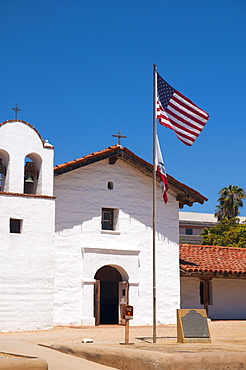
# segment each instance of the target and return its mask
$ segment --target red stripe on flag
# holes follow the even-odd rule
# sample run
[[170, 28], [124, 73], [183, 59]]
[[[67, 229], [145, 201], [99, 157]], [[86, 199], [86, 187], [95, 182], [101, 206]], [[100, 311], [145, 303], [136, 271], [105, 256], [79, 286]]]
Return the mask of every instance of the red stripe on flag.
[[[173, 130], [174, 130], [178, 138], [187, 145], [191, 146], [200, 134], [210, 116], [196, 105], [189, 99], [173, 88], [157, 74], [157, 81], [158, 79], [157, 88], [158, 95], [157, 102], [157, 110], [156, 114], [160, 124]], [[165, 110], [162, 105], [163, 103], [165, 107]]]
[[[173, 109], [186, 117], [194, 122], [194, 124], [196, 123], [202, 126], [202, 128], [200, 128], [201, 131], [206, 123], [205, 121], [205, 123], [193, 115], [192, 115], [191, 111], [189, 112], [181, 108], [174, 104], [173, 104], [172, 100], [174, 100], [173, 98], [169, 101], [168, 106], [168, 107], [172, 107]], [[178, 103], [180, 103], [179, 100]]]
[[[173, 112], [174, 111], [169, 111], [169, 109], [167, 109], [168, 116], [173, 125], [182, 129], [197, 136], [197, 138], [202, 130], [196, 126], [187, 121], [178, 115]], [[179, 123], [180, 121], [180, 124], [178, 123], [173, 119], [172, 120], [172, 115]], [[200, 132], [195, 132], [195, 130], [199, 131]], [[181, 124], [182, 122], [183, 124], [183, 125]], [[189, 127], [189, 128], [187, 127], [188, 125]], [[187, 126], [184, 126], [185, 125]]]
[[[179, 92], [177, 91], [175, 91], [175, 93], [172, 97], [173, 99], [177, 99], [178, 102], [183, 106], [191, 111], [195, 114], [199, 115], [202, 119], [208, 120], [209, 116], [207, 113], [195, 105], [194, 103]], [[175, 96], [175, 94], [182, 98], [184, 100], [178, 99]]]
[[163, 126], [171, 129], [175, 131], [176, 135], [181, 141], [187, 145], [191, 146], [193, 144], [197, 137], [192, 137], [179, 132], [174, 125], [170, 122], [170, 118], [166, 117], [167, 116], [158, 115], [159, 123]]

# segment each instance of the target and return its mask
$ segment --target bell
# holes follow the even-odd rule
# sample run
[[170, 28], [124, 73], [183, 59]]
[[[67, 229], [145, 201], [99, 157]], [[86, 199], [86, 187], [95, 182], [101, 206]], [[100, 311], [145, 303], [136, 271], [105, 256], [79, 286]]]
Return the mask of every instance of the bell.
[[25, 177], [25, 182], [28, 183], [34, 183], [34, 181], [31, 174], [29, 172]]

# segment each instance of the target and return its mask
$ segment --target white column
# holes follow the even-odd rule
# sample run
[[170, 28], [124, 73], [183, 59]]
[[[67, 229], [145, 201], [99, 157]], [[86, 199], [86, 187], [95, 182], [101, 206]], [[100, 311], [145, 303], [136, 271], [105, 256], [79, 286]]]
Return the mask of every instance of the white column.
[[84, 279], [82, 282], [82, 314], [81, 325], [84, 326], [94, 326], [95, 324], [94, 311], [94, 289], [95, 279]]

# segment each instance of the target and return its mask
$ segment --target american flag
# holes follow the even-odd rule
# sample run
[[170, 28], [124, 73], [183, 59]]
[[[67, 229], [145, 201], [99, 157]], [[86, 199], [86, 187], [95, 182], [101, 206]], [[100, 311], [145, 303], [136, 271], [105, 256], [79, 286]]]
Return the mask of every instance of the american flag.
[[200, 134], [209, 118], [209, 115], [204, 111], [195, 105], [192, 101], [185, 97], [179, 92], [172, 87], [157, 73], [157, 119], [159, 120], [160, 124], [175, 131], [178, 138], [186, 145], [191, 146]]

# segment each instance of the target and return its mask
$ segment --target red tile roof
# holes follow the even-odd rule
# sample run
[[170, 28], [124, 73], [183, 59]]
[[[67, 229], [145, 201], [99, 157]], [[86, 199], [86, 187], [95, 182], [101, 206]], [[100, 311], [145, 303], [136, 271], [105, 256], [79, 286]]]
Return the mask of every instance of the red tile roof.
[[[54, 167], [54, 171], [58, 171], [57, 170], [66, 168], [79, 163], [85, 162], [90, 159], [93, 158], [99, 157], [109, 153], [113, 152], [117, 149], [119, 149], [119, 146], [117, 145], [113, 145], [115, 146], [111, 146], [101, 151], [94, 152], [77, 159], [75, 159], [72, 161], [66, 162], [62, 164], [57, 165]], [[72, 168], [71, 169], [72, 171]]]
[[208, 273], [215, 274], [213, 273], [224, 274], [246, 274], [246, 249], [242, 248], [224, 247], [217, 246], [197, 245], [186, 245], [180, 244], [180, 267], [182, 272], [189, 273]]

